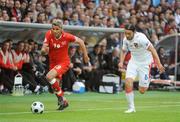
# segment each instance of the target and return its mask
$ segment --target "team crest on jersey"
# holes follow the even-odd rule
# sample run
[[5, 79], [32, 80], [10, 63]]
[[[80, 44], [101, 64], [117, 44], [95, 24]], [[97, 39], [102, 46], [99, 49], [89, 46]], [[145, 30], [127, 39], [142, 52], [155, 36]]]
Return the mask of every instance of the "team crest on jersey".
[[66, 45], [66, 41], [64, 41], [60, 43], [63, 45]]
[[138, 43], [134, 43], [134, 47], [137, 48], [138, 48]]

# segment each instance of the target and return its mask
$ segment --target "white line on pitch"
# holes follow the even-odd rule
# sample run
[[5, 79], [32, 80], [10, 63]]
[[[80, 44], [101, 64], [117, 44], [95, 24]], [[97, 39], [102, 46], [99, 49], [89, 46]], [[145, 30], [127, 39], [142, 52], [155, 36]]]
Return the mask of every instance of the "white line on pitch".
[[[112, 103], [117, 102], [121, 102], [122, 104], [122, 102], [125, 103], [127, 102], [125, 100], [121, 101], [119, 101], [117, 98], [117, 101], [111, 100], [113, 101], [109, 100], [104, 101], [100, 100], [71, 100], [74, 101], [80, 102], [78, 101], [85, 102], [93, 101], [96, 102], [104, 102], [107, 103], [105, 102], [109, 103], [114, 102]], [[158, 102], [160, 101], [155, 102], [157, 101], [152, 102], [150, 101], [142, 102], [144, 101], [140, 101], [137, 103], [155, 103], [168, 104], [176, 104], [180, 103], [180, 101], [176, 102], [172, 101]]]
[[[71, 112], [86, 111], [96, 111], [111, 110], [125, 110], [126, 108], [127, 107], [122, 107], [118, 108], [119, 107], [115, 108], [84, 108], [80, 109], [66, 110], [61, 112]], [[154, 109], [155, 108], [160, 108], [173, 107], [180, 106], [180, 105], [158, 105], [156, 106], [139, 106], [135, 108], [140, 109], [144, 109], [149, 108], [147, 109], [152, 108]], [[32, 112], [10, 112], [8, 113], [0, 113], [0, 115], [15, 115], [24, 114], [28, 114]], [[54, 113], [59, 112], [61, 111], [45, 111], [45, 113]]]

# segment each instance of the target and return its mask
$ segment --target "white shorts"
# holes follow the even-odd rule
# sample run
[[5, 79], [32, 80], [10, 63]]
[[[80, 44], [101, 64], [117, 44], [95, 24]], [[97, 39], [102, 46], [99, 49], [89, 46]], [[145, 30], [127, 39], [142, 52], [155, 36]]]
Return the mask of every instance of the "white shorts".
[[137, 64], [133, 62], [129, 62], [127, 68], [126, 74], [126, 78], [132, 78], [134, 81], [136, 78], [136, 76], [139, 80], [139, 86], [142, 87], [149, 87], [150, 79], [150, 75], [151, 63], [147, 64]]

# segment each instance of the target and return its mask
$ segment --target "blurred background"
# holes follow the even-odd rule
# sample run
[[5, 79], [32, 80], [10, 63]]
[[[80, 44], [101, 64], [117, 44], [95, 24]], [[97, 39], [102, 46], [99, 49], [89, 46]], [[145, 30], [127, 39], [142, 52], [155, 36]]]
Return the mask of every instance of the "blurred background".
[[[114, 77], [119, 78], [117, 92], [123, 91], [124, 81], [124, 73], [118, 70], [119, 54], [121, 48], [124, 35], [124, 25], [130, 23], [136, 27], [136, 31], [144, 33], [156, 48], [161, 61], [166, 69], [165, 73], [161, 74], [158, 72], [155, 62], [151, 72], [152, 81], [150, 85], [150, 89], [158, 89], [167, 90], [172, 89], [179, 90], [180, 84], [180, 40], [180, 4], [179, 0], [0, 0], [0, 37], [2, 62], [6, 60], [6, 56], [2, 54], [2, 50], [8, 50], [9, 53], [19, 52], [13, 57], [19, 60], [23, 60], [22, 65], [16, 69], [10, 68], [6, 65], [0, 64], [0, 94], [11, 94], [13, 90], [15, 76], [19, 71], [23, 78], [22, 85], [28, 95], [32, 93], [38, 94], [49, 91], [45, 76], [48, 70], [48, 57], [40, 55], [40, 51], [46, 31], [51, 28], [51, 22], [55, 19], [61, 19], [64, 25], [63, 26], [64, 30], [73, 34], [83, 39], [88, 49], [90, 60], [89, 64], [83, 63], [82, 51], [77, 45], [71, 44], [69, 48], [69, 55], [71, 59], [71, 68], [63, 77], [62, 88], [63, 86], [64, 91], [72, 92], [73, 91], [72, 87], [75, 81], [82, 82], [85, 86], [86, 91], [100, 92], [99, 88], [102, 84], [103, 78], [107, 77], [107, 74], [114, 74], [109, 76], [112, 80]], [[130, 51], [126, 57], [125, 66], [126, 66], [130, 57]], [[136, 89], [138, 81], [133, 84]]]

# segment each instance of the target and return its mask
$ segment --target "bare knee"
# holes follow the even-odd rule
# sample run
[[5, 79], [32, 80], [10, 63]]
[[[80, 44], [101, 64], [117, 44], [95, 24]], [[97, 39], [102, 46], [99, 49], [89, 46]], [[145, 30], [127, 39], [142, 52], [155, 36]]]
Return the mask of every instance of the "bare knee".
[[139, 90], [140, 93], [143, 94], [146, 92], [143, 90]]
[[54, 79], [57, 75], [57, 72], [53, 69], [46, 74], [46, 78], [49, 82]]
[[48, 74], [46, 74], [46, 77], [47, 81], [51, 81], [53, 78]]
[[131, 79], [126, 79], [125, 84], [125, 92], [128, 93], [132, 92], [133, 90], [133, 80]]
[[147, 88], [145, 87], [141, 87], [143, 88], [139, 88], [139, 92], [142, 94], [144, 94], [147, 90]]

